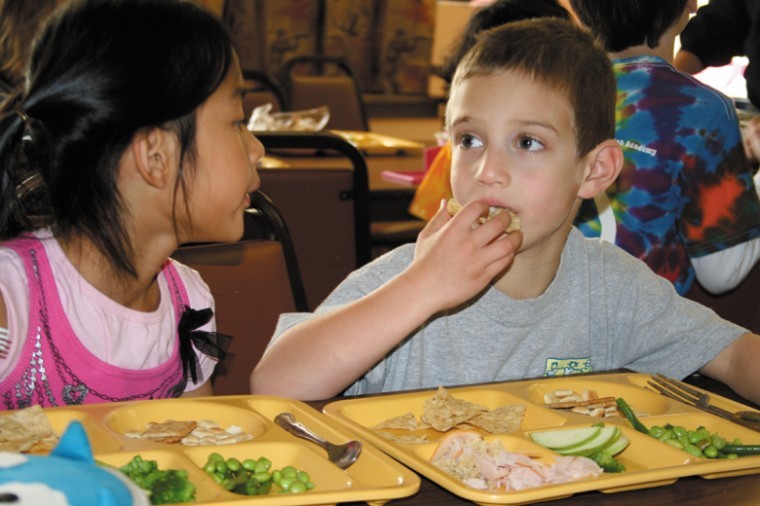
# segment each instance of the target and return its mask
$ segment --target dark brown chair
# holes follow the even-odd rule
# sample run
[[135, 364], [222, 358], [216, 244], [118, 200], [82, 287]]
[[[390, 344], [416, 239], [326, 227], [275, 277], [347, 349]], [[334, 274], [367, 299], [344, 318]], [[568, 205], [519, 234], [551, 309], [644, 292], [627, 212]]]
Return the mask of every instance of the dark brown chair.
[[243, 98], [243, 105], [245, 117], [249, 118], [252, 112], [256, 107], [270, 103], [272, 104], [272, 112], [284, 111], [289, 110], [289, 105], [285, 90], [281, 83], [275, 78], [264, 72], [256, 70], [244, 70], [242, 71], [246, 92]]
[[732, 290], [723, 294], [715, 295], [704, 290], [699, 284], [695, 283], [687, 295], [687, 297], [713, 309], [717, 314], [725, 319], [744, 327], [756, 334], [760, 334], [760, 262], [758, 262], [739, 286]]
[[[343, 138], [328, 132], [254, 132], [269, 153], [296, 162], [301, 155], [316, 159], [333, 157], [340, 161], [332, 168], [261, 168], [259, 172], [263, 188], [274, 199], [289, 225], [298, 255], [308, 299], [311, 307], [315, 307], [352, 271], [370, 260], [370, 237], [368, 183], [367, 167], [363, 155]], [[348, 158], [348, 164], [338, 157]]]
[[301, 55], [288, 60], [283, 67], [281, 80], [286, 90], [291, 110], [307, 110], [327, 105], [331, 114], [326, 128], [340, 130], [369, 131], [369, 125], [361, 92], [353, 71], [348, 63], [340, 58], [322, 55]]
[[235, 243], [219, 243], [183, 246], [172, 257], [197, 270], [208, 285], [215, 299], [217, 331], [233, 336], [228, 355], [217, 367], [211, 381], [216, 395], [249, 394], [249, 376], [265, 349], [273, 334], [280, 313], [307, 310], [306, 298], [292, 241], [282, 216], [269, 199], [259, 191], [252, 195], [252, 204], [246, 216], [246, 237]]

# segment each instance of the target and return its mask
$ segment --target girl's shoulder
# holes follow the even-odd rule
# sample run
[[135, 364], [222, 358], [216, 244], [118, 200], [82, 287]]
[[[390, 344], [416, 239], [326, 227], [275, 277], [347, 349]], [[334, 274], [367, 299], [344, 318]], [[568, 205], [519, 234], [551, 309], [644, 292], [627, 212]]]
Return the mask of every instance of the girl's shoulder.
[[184, 286], [193, 307], [213, 307], [213, 296], [207, 283], [202, 278], [198, 271], [170, 257], [168, 261], [178, 274]]

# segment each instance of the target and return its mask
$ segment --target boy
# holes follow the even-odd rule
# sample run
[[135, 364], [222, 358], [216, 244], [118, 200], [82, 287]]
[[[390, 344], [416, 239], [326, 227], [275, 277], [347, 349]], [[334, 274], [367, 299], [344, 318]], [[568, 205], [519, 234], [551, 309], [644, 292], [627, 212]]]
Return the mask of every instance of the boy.
[[612, 61], [618, 87], [616, 138], [623, 148], [624, 162], [620, 177], [608, 190], [582, 207], [577, 222], [578, 228], [588, 237], [603, 237], [646, 262], [652, 270], [673, 282], [679, 294], [686, 295], [696, 279], [707, 291], [718, 294], [736, 287], [746, 276], [760, 257], [760, 201], [753, 185], [751, 166], [745, 155], [738, 121], [732, 101], [715, 90], [676, 70], [672, 65], [675, 40], [696, 8], [696, 0], [569, 0], [579, 21], [600, 38]]
[[[328, 398], [342, 392], [358, 394], [614, 369], [622, 367], [683, 377], [698, 369], [732, 386], [741, 394], [760, 401], [759, 383], [751, 374], [760, 355], [760, 337], [723, 320], [705, 308], [678, 296], [670, 283], [652, 273], [646, 265], [611, 244], [595, 239], [586, 239], [571, 225], [580, 203], [609, 187], [621, 169], [622, 152], [614, 137], [615, 82], [608, 57], [589, 34], [564, 20], [546, 19], [515, 22], [486, 32], [460, 64], [452, 83], [446, 118], [453, 144], [452, 187], [455, 199], [465, 205], [453, 218], [442, 208], [423, 230], [416, 244], [402, 246], [351, 274], [313, 314], [283, 315], [273, 342], [252, 374], [252, 391], [308, 399]], [[522, 231], [505, 234], [511, 214], [503, 211], [481, 225], [479, 218], [488, 214], [490, 206], [509, 209], [520, 218]]]

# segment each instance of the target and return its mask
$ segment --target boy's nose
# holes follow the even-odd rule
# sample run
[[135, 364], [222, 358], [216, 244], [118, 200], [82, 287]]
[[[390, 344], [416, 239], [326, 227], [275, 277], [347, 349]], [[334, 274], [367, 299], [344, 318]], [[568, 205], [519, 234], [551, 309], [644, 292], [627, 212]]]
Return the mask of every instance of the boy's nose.
[[505, 157], [492, 153], [485, 153], [480, 162], [480, 166], [477, 172], [478, 180], [485, 184], [496, 184], [507, 185], [509, 182], [509, 174]]

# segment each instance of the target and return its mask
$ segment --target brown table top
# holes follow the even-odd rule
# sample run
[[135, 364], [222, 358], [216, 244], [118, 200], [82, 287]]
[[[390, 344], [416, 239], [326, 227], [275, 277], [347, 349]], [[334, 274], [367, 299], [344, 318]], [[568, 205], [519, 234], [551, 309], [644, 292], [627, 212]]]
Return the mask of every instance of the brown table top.
[[[624, 505], [653, 506], [676, 504], [703, 506], [739, 506], [760, 504], [760, 477], [756, 475], [715, 479], [709, 480], [697, 476], [682, 478], [671, 485], [609, 494], [594, 492], [580, 494], [564, 499], [543, 503], [561, 506], [620, 506]], [[471, 504], [470, 502], [452, 494], [424, 477], [420, 477], [422, 482], [419, 492], [413, 496], [393, 501], [393, 505], [413, 505], [420, 506], [429, 505], [442, 506]], [[689, 382], [722, 396], [747, 404], [747, 401], [739, 397], [724, 385], [702, 376], [693, 376]], [[324, 401], [314, 401], [307, 403], [318, 410], [335, 399]]]
[[[412, 194], [415, 187], [383, 179], [382, 172], [386, 170], [405, 172], [423, 171], [424, 165], [422, 153], [412, 153], [410, 154], [388, 155], [381, 155], [365, 156], [367, 166], [369, 187], [370, 192], [395, 191], [407, 191]], [[327, 155], [298, 156], [273, 153], [260, 170], [279, 170], [300, 169], [329, 170], [333, 169], [340, 170], [351, 169], [351, 163], [346, 157]]]

